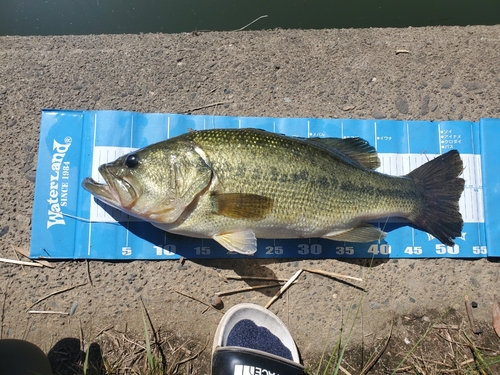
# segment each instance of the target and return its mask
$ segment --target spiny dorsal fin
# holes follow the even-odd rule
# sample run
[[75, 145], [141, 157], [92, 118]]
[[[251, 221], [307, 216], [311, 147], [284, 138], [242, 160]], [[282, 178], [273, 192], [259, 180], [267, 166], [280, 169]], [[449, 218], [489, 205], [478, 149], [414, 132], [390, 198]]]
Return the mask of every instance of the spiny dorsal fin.
[[354, 138], [309, 138], [304, 140], [315, 145], [323, 148], [341, 157], [343, 156], [351, 159], [357, 164], [365, 168], [372, 169], [374, 170], [380, 166], [380, 161], [377, 155], [376, 149], [365, 140], [359, 137]]
[[213, 211], [217, 214], [236, 219], [244, 219], [259, 220], [265, 218], [273, 206], [273, 202], [271, 198], [255, 194], [235, 193], [227, 193], [221, 194], [215, 193], [211, 196], [213, 207]]
[[249, 255], [253, 255], [257, 250], [257, 240], [253, 231], [248, 229], [248, 230], [218, 234], [213, 236], [213, 239], [223, 246], [225, 248], [230, 251], [235, 252], [242, 254]]

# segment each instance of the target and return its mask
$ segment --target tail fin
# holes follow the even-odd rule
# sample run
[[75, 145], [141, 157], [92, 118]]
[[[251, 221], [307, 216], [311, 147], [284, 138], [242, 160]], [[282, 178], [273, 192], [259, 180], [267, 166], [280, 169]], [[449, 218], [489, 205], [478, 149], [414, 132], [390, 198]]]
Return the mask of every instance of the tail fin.
[[423, 207], [408, 218], [418, 227], [434, 236], [444, 244], [450, 246], [454, 245], [453, 239], [461, 236], [461, 232], [463, 225], [462, 215], [460, 214], [458, 202], [464, 189], [465, 180], [459, 177], [463, 170], [463, 164], [458, 151], [452, 150], [430, 161], [409, 173], [407, 177], [413, 179], [421, 191], [424, 198], [424, 202]]

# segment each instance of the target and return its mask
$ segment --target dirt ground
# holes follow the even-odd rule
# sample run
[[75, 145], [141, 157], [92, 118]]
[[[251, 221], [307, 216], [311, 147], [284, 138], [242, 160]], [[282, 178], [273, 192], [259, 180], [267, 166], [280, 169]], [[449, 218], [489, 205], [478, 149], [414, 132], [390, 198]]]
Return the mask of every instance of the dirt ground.
[[[282, 30], [247, 32], [41, 37], [0, 37], [0, 197], [0, 257], [15, 259], [14, 246], [28, 250], [41, 108], [131, 110], [135, 111], [249, 116], [472, 120], [500, 116], [500, 26], [389, 29], [331, 30]], [[354, 318], [354, 326], [343, 366], [354, 375], [370, 360], [370, 355], [381, 350], [394, 322], [390, 343], [373, 373], [395, 368], [431, 324], [451, 324], [441, 333], [434, 327], [416, 351], [400, 366], [411, 371], [421, 358], [430, 358], [428, 363], [443, 362], [461, 350], [452, 348], [466, 333], [476, 345], [499, 352], [500, 341], [494, 334], [491, 322], [493, 293], [500, 291], [499, 262], [492, 260], [390, 260], [386, 261], [294, 260], [259, 260], [251, 259], [196, 262], [150, 261], [120, 262], [81, 261], [53, 262], [54, 268], [38, 268], [0, 263], [1, 338], [26, 338], [50, 354], [60, 373], [75, 373], [68, 364], [81, 361], [81, 346], [92, 349], [96, 360], [123, 372], [130, 372], [143, 352], [144, 329], [141, 305], [145, 306], [170, 364], [186, 360], [180, 372], [209, 374], [210, 347], [213, 333], [225, 309], [243, 301], [265, 305], [277, 288], [223, 296], [224, 309], [206, 308], [215, 293], [264, 282], [223, 279], [231, 275], [288, 278], [301, 268], [314, 268], [364, 278], [358, 287], [327, 277], [306, 273], [270, 309], [287, 323], [308, 368], [315, 368], [324, 350], [332, 350], [342, 331], [344, 344]], [[464, 303], [465, 295], [478, 306], [471, 311], [481, 334], [472, 333]], [[51, 314], [29, 314], [30, 310], [71, 312], [71, 315]], [[218, 101], [226, 104], [199, 110], [192, 110]], [[77, 287], [37, 302], [41, 298], [73, 286]], [[463, 349], [463, 363], [472, 357], [470, 350]]]

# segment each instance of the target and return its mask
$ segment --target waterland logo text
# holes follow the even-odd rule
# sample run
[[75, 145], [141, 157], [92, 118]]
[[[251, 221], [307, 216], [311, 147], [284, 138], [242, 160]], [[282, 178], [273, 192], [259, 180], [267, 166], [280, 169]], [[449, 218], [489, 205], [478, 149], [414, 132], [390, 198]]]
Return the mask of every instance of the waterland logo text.
[[71, 145], [72, 140], [71, 137], [65, 137], [64, 142], [66, 143], [60, 143], [55, 140], [53, 142], [53, 151], [51, 163], [50, 185], [49, 192], [49, 197], [47, 201], [49, 205], [47, 224], [47, 229], [55, 225], [65, 225], [64, 217], [61, 211], [61, 207], [67, 206], [68, 193], [69, 187], [69, 177], [70, 161], [64, 161], [65, 156]]

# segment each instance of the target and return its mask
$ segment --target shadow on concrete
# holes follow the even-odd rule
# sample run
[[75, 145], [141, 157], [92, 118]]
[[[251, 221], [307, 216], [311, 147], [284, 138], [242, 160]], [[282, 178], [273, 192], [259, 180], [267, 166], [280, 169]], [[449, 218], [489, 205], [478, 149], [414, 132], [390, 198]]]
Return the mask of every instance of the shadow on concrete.
[[[69, 375], [84, 374], [84, 366], [87, 354], [82, 350], [80, 340], [75, 338], [63, 338], [56, 343], [50, 350], [47, 356], [48, 356], [54, 375]], [[93, 375], [105, 375], [105, 369], [100, 346], [96, 343], [91, 343], [88, 349], [88, 358], [86, 374]]]

